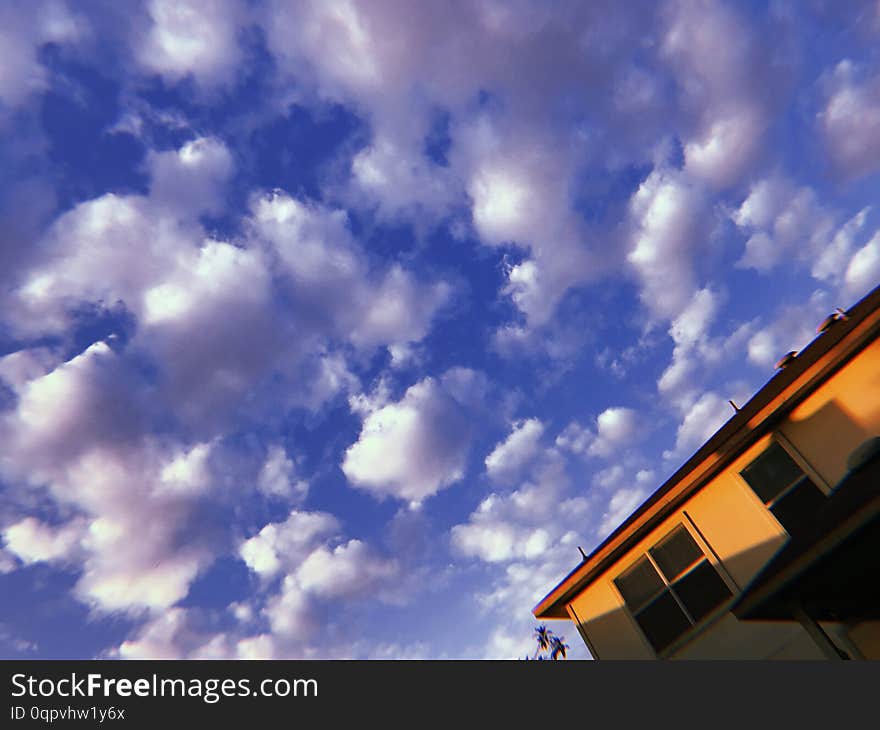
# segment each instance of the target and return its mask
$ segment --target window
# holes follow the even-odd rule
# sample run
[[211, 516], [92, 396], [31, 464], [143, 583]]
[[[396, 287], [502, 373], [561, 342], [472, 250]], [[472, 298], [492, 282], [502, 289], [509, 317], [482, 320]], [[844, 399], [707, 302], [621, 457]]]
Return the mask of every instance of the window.
[[741, 472], [741, 476], [768, 508], [789, 534], [794, 534], [807, 523], [824, 502], [825, 495], [779, 443], [774, 441], [771, 446]]
[[680, 524], [614, 581], [628, 608], [655, 651], [662, 651], [733, 595], [686, 528]]

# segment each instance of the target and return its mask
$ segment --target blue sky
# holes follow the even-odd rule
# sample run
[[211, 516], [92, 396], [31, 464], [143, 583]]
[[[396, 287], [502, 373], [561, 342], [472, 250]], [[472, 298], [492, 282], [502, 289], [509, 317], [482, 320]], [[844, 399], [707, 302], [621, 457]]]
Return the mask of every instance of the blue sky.
[[[880, 181], [880, 6], [875, 2], [459, 2], [449, 3], [204, 0], [133, 2], [44, 0], [0, 5], [0, 655], [8, 657], [520, 657], [531, 649], [534, 604], [670, 474], [744, 402], [768, 379], [782, 354], [805, 346], [829, 311], [853, 304], [880, 280], [880, 215], [874, 207]], [[576, 657], [588, 656], [571, 625], [559, 624]]]

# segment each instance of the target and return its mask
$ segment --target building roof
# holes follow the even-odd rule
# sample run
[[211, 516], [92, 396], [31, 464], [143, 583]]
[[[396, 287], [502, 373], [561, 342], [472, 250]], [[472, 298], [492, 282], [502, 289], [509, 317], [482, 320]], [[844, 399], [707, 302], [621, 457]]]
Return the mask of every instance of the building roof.
[[795, 407], [880, 334], [880, 287], [877, 287], [821, 333], [782, 368], [744, 405], [690, 458], [566, 577], [537, 604], [532, 613], [538, 618], [568, 618], [566, 605], [652, 529], [724, 469], [736, 457], [771, 430]]

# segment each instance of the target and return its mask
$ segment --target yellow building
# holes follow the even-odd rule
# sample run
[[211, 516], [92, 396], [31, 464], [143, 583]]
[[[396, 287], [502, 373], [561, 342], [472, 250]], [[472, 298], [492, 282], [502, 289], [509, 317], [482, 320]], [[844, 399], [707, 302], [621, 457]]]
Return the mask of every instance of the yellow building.
[[820, 325], [820, 334], [800, 353], [783, 358], [774, 377], [644, 503], [536, 606], [533, 613], [539, 619], [572, 619], [594, 658], [880, 658], [880, 438], [880, 287], [845, 313], [839, 311]]

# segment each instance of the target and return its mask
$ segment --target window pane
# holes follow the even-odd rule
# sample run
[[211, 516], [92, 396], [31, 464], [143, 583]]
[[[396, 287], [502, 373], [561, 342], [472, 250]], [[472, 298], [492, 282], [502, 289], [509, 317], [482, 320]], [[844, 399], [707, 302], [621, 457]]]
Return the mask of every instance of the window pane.
[[661, 651], [690, 628], [691, 624], [671, 593], [667, 590], [635, 616], [637, 621], [649, 641], [656, 651]]
[[714, 568], [708, 561], [704, 560], [698, 566], [688, 573], [672, 587], [694, 620], [698, 621], [710, 613], [723, 602], [731, 597], [732, 593]]
[[647, 558], [643, 557], [631, 568], [614, 581], [621, 593], [628, 607], [633, 611], [639, 608], [659, 591], [664, 588], [664, 583], [654, 567], [650, 563]]
[[825, 496], [821, 491], [808, 477], [804, 476], [798, 484], [773, 504], [771, 511], [790, 535], [795, 533], [808, 522], [823, 504], [825, 500]]
[[741, 472], [743, 477], [759, 497], [766, 503], [770, 501], [804, 474], [796, 463], [778, 443], [774, 442], [766, 451]]
[[680, 526], [649, 551], [665, 576], [670, 582], [699, 559], [703, 557], [703, 553], [686, 528]]

